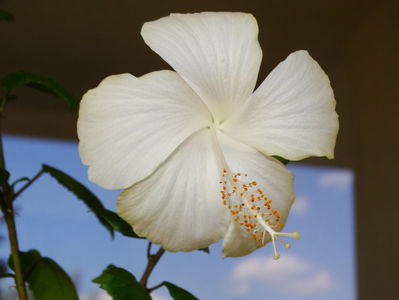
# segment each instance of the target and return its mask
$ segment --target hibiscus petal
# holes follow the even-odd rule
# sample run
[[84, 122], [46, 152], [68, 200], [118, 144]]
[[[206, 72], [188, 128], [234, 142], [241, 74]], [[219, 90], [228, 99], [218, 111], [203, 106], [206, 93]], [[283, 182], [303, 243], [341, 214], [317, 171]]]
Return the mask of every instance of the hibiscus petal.
[[[223, 257], [238, 257], [247, 255], [251, 253], [260, 247], [259, 242], [253, 240], [249, 234], [236, 222], [231, 222], [225, 237], [223, 241]], [[270, 242], [270, 238], [268, 235], [265, 240], [265, 244], [266, 243]]]
[[262, 52], [257, 38], [258, 32], [257, 22], [251, 14], [220, 12], [206, 12], [193, 14], [175, 14], [144, 24], [141, 33], [146, 43], [179, 73], [197, 93], [208, 106], [216, 120], [221, 122], [242, 105], [250, 96], [254, 90], [262, 56]]
[[151, 73], [138, 78], [128, 74], [117, 75], [108, 77], [96, 88], [89, 91], [84, 95], [80, 106], [78, 123], [79, 151], [83, 163], [89, 166], [89, 179], [105, 188], [112, 189], [126, 188], [149, 175], [190, 135], [210, 122], [211, 116], [206, 107], [194, 92], [177, 73], [170, 71], [160, 71]]
[[[293, 188], [294, 176], [284, 165], [275, 159], [264, 155], [258, 151], [252, 148], [234, 140], [223, 134], [219, 135], [220, 144], [231, 172], [236, 173], [241, 173], [241, 178], [244, 174], [248, 175], [245, 180], [250, 181], [255, 181], [257, 188], [261, 189], [264, 195], [271, 200], [271, 209], [277, 210], [280, 217], [280, 221], [281, 227], [278, 231], [283, 228], [295, 198]], [[246, 230], [245, 226], [238, 225], [242, 220], [236, 222], [232, 216], [229, 228], [223, 242], [223, 255], [234, 257], [247, 255], [261, 246], [261, 242], [254, 240]], [[265, 208], [256, 198], [254, 204], [261, 207], [260, 214]], [[270, 237], [266, 232], [264, 243], [270, 242]]]
[[168, 251], [190, 251], [205, 247], [216, 242], [225, 235], [229, 221], [228, 211], [224, 208], [220, 199], [219, 184], [221, 167], [211, 139], [209, 129], [204, 129], [192, 135], [180, 146], [176, 150], [151, 176], [122, 192], [118, 200], [117, 207], [118, 214], [130, 224], [138, 235], [143, 236], [152, 242], [160, 245]]
[[326, 156], [333, 159], [338, 126], [338, 117], [335, 111], [335, 101], [328, 77], [306, 51], [298, 51], [289, 55], [287, 59], [278, 65], [255, 92], [252, 99], [246, 108], [237, 118], [229, 120], [223, 127], [228, 134], [254, 147], [268, 155], [278, 155], [291, 160], [298, 160], [311, 156]]

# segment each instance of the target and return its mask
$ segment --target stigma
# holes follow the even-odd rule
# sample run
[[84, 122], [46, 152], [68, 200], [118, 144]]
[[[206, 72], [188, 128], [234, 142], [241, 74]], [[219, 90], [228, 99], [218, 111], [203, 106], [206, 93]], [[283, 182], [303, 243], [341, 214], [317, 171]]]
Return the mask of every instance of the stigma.
[[261, 187], [259, 187], [256, 181], [250, 180], [248, 174], [244, 174], [238, 173], [234, 174], [228, 169], [223, 169], [223, 171], [220, 183], [221, 187], [220, 193], [223, 204], [230, 212], [233, 219], [250, 237], [258, 243], [260, 247], [265, 246], [265, 241], [268, 236], [272, 240], [274, 254], [273, 258], [277, 260], [280, 256], [277, 250], [276, 241], [280, 242], [286, 249], [290, 248], [290, 244], [284, 242], [280, 237], [289, 237], [297, 239], [301, 238], [297, 232], [290, 233], [280, 232], [283, 226], [280, 222], [281, 217], [277, 209], [273, 208], [272, 200], [267, 197]]

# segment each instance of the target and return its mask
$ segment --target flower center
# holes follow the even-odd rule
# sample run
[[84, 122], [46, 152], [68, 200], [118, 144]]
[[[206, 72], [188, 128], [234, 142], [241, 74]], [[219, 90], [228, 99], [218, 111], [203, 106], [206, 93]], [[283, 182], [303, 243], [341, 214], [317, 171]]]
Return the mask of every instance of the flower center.
[[278, 259], [280, 256], [277, 251], [276, 244], [276, 240], [283, 244], [286, 249], [290, 248], [289, 244], [282, 241], [279, 237], [290, 237], [298, 239], [301, 238], [297, 232], [290, 233], [280, 232], [283, 226], [280, 222], [280, 216], [277, 210], [273, 209], [272, 200], [267, 197], [258, 185], [256, 181], [250, 180], [248, 174], [232, 173], [225, 159], [217, 138], [215, 127], [211, 126], [212, 137], [224, 169], [221, 178], [221, 196], [223, 203], [229, 210], [234, 221], [239, 224], [241, 228], [247, 232], [255, 241], [259, 243], [261, 247], [265, 246], [265, 239], [268, 234], [272, 242], [274, 253], [274, 259]]
[[273, 245], [274, 257], [277, 260], [280, 256], [277, 251], [275, 240], [279, 241], [288, 249], [290, 245], [282, 241], [279, 236], [290, 237], [299, 239], [300, 235], [296, 232], [292, 233], [279, 232], [283, 226], [280, 222], [280, 216], [277, 210], [272, 208], [272, 200], [266, 197], [261, 188], [258, 186], [256, 181], [250, 181], [247, 174], [236, 173], [234, 175], [224, 168], [220, 183], [222, 188], [220, 192], [223, 203], [230, 211], [234, 221], [240, 225], [255, 241], [259, 242], [261, 247], [265, 246], [265, 239], [266, 235], [270, 236]]

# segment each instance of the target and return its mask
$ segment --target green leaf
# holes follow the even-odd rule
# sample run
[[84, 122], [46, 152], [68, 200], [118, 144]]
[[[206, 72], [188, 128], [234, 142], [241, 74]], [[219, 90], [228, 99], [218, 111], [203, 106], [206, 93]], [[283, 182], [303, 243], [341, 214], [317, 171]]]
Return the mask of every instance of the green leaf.
[[55, 300], [53, 299], [62, 300], [78, 300], [78, 296], [74, 285], [71, 279], [68, 275], [56, 262], [49, 258], [43, 257], [36, 265], [27, 280], [29, 286], [33, 293], [36, 300]]
[[105, 209], [100, 201], [93, 193], [80, 183], [68, 175], [61, 171], [52, 167], [43, 164], [42, 167], [44, 172], [48, 173], [53, 177], [61, 184], [76, 195], [77, 198], [81, 199], [96, 216], [102, 225], [103, 224], [110, 233], [113, 238], [114, 234], [114, 228], [110, 224], [103, 216]]
[[101, 214], [104, 220], [105, 220], [109, 223], [112, 228], [124, 235], [130, 237], [144, 239], [144, 237], [139, 237], [133, 230], [131, 226], [114, 212], [106, 209], [105, 208]]
[[6, 170], [0, 167], [0, 185], [2, 185], [7, 182], [10, 175], [10, 173]]
[[149, 293], [139, 284], [134, 276], [129, 272], [124, 269], [115, 266], [111, 264], [102, 272], [103, 273], [92, 281], [98, 283], [102, 289], [104, 289], [109, 295], [113, 297], [113, 300], [129, 300], [133, 299], [138, 300], [151, 300]]
[[48, 173], [56, 179], [60, 183], [72, 192], [88, 206], [91, 211], [95, 214], [98, 219], [109, 231], [112, 237], [114, 236], [114, 230], [115, 230], [126, 236], [136, 238], [142, 238], [137, 235], [129, 224], [121, 218], [115, 213], [105, 208], [104, 207], [101, 202], [93, 193], [80, 183], [68, 175], [59, 170], [54, 168], [47, 165], [43, 165], [43, 171]]
[[4, 274], [0, 274], [0, 278], [15, 278], [15, 275], [10, 273], [2, 273]]
[[197, 298], [187, 291], [169, 282], [165, 281], [163, 283], [167, 288], [171, 297], [175, 300], [198, 300], [198, 298]]
[[209, 247], [204, 248], [198, 249], [198, 251], [202, 251], [209, 254], [210, 252]]
[[[41, 257], [40, 253], [36, 250], [30, 250], [27, 252], [19, 252], [20, 260], [21, 260], [22, 272], [25, 275], [29, 273], [33, 267], [41, 258]], [[14, 270], [14, 266], [12, 258], [11, 254], [8, 260], [8, 264], [11, 269]]]
[[11, 73], [7, 75], [2, 79], [1, 84], [6, 89], [10, 90], [20, 86], [27, 86], [41, 91], [47, 93], [51, 94], [64, 100], [67, 102], [71, 111], [75, 108], [78, 103], [78, 99], [66, 89], [62, 85], [56, 81], [48, 77], [41, 75], [29, 72], [23, 71], [16, 71], [18, 72]]
[[273, 157], [281, 162], [285, 165], [287, 165], [290, 161], [280, 156], [274, 155], [271, 156]]
[[[27, 252], [20, 252], [21, 261], [24, 279], [29, 285], [30, 290], [32, 291], [35, 299], [38, 300], [78, 300], [78, 296], [76, 290], [72, 281], [66, 272], [53, 260], [47, 257], [42, 257], [38, 251], [34, 250], [31, 250]], [[8, 262], [11, 268], [13, 269], [12, 259], [10, 257]]]
[[10, 22], [15, 21], [15, 17], [10, 13], [1, 9], [0, 10], [0, 21], [5, 21]]

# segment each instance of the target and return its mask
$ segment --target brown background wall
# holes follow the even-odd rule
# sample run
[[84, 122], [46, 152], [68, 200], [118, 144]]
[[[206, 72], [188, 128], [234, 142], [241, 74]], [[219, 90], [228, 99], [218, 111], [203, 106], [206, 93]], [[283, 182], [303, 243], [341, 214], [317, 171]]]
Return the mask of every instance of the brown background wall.
[[[32, 1], [0, 0], [0, 7], [13, 12], [18, 20], [14, 23], [3, 23], [0, 27], [0, 76], [12, 71], [24, 69], [52, 76], [62, 82], [79, 96], [106, 76], [112, 74], [128, 72], [138, 76], [148, 72], [168, 67], [166, 63], [146, 46], [139, 35], [141, 26], [144, 22], [164, 16], [172, 12], [190, 12], [208, 10], [246, 11], [252, 13], [257, 18], [260, 29], [260, 41], [264, 55], [259, 80], [263, 80], [272, 69], [291, 52], [300, 49], [307, 49], [328, 74], [335, 92], [341, 128], [337, 144], [335, 160], [310, 159], [303, 162], [310, 164], [323, 164], [349, 167], [355, 169], [356, 183], [356, 215], [358, 282], [358, 299], [399, 299], [399, 244], [396, 231], [399, 226], [399, 203], [397, 187], [399, 165], [397, 157], [399, 150], [398, 135], [399, 81], [399, 1], [305, 1], [280, 0], [236, 1], [157, 1], [153, 0], [139, 1], [107, 1], [103, 0], [67, 1], [41, 0]], [[6, 132], [20, 134], [76, 139], [76, 114], [66, 113], [66, 103], [21, 87], [18, 91], [19, 99], [8, 107], [4, 126]]]

